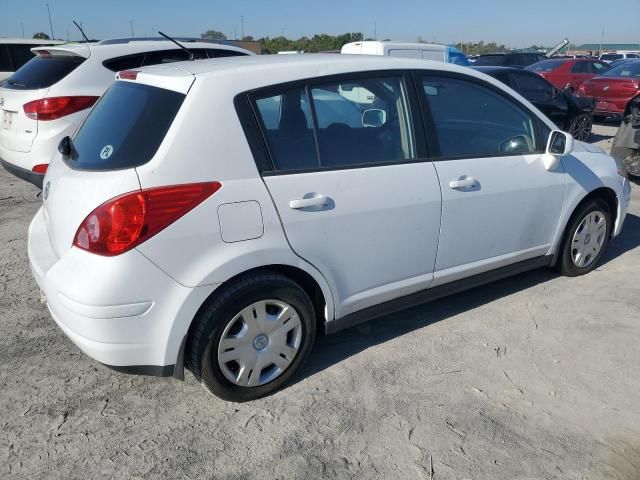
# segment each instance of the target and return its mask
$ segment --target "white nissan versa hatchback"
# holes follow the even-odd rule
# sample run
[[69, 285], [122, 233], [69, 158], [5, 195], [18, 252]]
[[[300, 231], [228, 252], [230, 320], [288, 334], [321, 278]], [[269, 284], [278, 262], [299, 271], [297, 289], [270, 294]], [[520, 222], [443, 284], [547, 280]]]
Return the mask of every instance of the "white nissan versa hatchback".
[[[121, 371], [183, 378], [185, 365], [213, 393], [227, 400], [246, 401], [270, 393], [288, 381], [306, 360], [319, 328], [330, 334], [374, 317], [528, 269], [554, 265], [563, 275], [581, 275], [594, 269], [610, 239], [620, 232], [631, 196], [623, 167], [599, 148], [574, 141], [524, 99], [498, 81], [479, 72], [449, 64], [399, 58], [334, 55], [302, 55], [187, 62], [123, 72], [97, 104], [73, 138], [64, 138], [44, 178], [43, 204], [30, 225], [28, 248], [31, 267], [56, 323], [79, 348], [98, 361]], [[363, 105], [338, 92], [369, 91]]]
[[[73, 43], [31, 49], [35, 56], [0, 85], [0, 161], [7, 171], [41, 188], [44, 172], [61, 139], [73, 134], [88, 113], [90, 108], [114, 81], [114, 72], [145, 66], [187, 60], [190, 54], [169, 40], [123, 39], [112, 39], [94, 43], [77, 44]], [[250, 51], [232, 45], [181, 39], [197, 59], [252, 55]]]

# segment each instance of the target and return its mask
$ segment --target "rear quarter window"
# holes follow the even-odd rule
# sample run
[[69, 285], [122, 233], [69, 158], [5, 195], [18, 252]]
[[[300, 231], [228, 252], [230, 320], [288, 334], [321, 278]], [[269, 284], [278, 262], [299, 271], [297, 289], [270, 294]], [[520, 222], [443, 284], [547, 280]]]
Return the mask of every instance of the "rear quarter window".
[[156, 153], [183, 102], [185, 94], [137, 83], [119, 81], [114, 83], [96, 105], [89, 115], [73, 140], [74, 152], [67, 163], [73, 168], [83, 170], [116, 170], [136, 167], [147, 163]]
[[30, 60], [20, 68], [2, 84], [3, 88], [26, 90], [32, 90], [50, 87], [64, 78], [82, 64], [85, 58], [77, 56], [65, 56], [48, 55], [44, 56], [36, 56]]

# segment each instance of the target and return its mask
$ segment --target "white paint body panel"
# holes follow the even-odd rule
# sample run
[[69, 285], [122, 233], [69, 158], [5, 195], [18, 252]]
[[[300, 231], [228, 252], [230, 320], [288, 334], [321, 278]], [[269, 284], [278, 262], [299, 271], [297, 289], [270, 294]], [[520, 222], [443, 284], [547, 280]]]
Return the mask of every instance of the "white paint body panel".
[[[539, 156], [507, 157], [461, 161], [427, 162], [260, 177], [233, 103], [237, 93], [302, 78], [371, 70], [425, 69], [448, 71], [480, 78], [513, 96], [536, 115], [542, 115], [521, 97], [486, 75], [450, 64], [377, 56], [277, 55], [184, 63], [145, 68], [139, 82], [166, 88], [182, 88], [190, 81], [186, 100], [152, 160], [134, 169], [112, 172], [85, 172], [71, 170], [56, 154], [44, 182], [51, 182], [49, 197], [30, 225], [28, 253], [33, 274], [46, 296], [52, 315], [67, 335], [89, 355], [111, 365], [174, 365], [181, 343], [198, 309], [216, 288], [240, 274], [259, 267], [286, 266], [304, 271], [317, 282], [326, 301], [325, 319], [330, 322], [361, 309], [430, 287], [538, 255], [554, 254], [571, 213], [587, 193], [605, 186], [618, 196], [618, 215], [615, 232], [619, 233], [629, 200], [629, 183], [617, 174], [614, 160], [596, 148], [578, 142], [553, 173], [543, 170]], [[109, 198], [140, 188], [210, 181], [222, 182], [222, 188], [179, 220], [130, 251], [114, 257], [100, 257], [70, 246], [74, 235], [84, 216]], [[313, 192], [325, 194], [334, 204], [318, 211], [290, 208], [290, 202]], [[481, 184], [479, 191], [463, 192], [451, 190], [447, 182], [472, 174]], [[243, 203], [259, 205], [263, 232], [258, 237], [256, 208], [225, 212], [226, 207]], [[551, 130], [554, 126], [541, 116]]]

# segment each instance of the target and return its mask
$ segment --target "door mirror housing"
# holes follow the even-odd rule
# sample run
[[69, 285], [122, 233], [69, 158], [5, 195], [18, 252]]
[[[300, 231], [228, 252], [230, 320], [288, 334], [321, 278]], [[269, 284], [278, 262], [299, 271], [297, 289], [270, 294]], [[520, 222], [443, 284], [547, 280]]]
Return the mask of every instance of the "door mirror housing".
[[574, 140], [571, 134], [557, 130], [553, 130], [550, 135], [547, 143], [546, 152], [543, 157], [543, 162], [546, 170], [550, 171], [556, 169], [562, 156], [570, 154], [573, 149]]
[[386, 111], [379, 109], [368, 109], [363, 112], [362, 117], [362, 123], [363, 127], [379, 127], [385, 124], [386, 120]]

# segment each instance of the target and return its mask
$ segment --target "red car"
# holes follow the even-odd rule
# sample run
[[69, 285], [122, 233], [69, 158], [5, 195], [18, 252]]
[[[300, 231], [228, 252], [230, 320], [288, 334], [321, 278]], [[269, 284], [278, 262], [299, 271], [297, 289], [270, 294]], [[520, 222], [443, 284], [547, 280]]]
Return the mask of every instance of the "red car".
[[578, 90], [578, 96], [587, 96], [595, 98], [595, 106], [594, 115], [603, 116], [622, 116], [629, 107], [632, 100], [636, 98], [640, 98], [640, 60], [628, 60], [605, 73], [582, 84]]
[[610, 67], [604, 62], [588, 59], [558, 58], [554, 58], [535, 63], [526, 68], [526, 69], [537, 73], [560, 89], [570, 88], [571, 92], [576, 92], [581, 84], [586, 81], [609, 70]]

